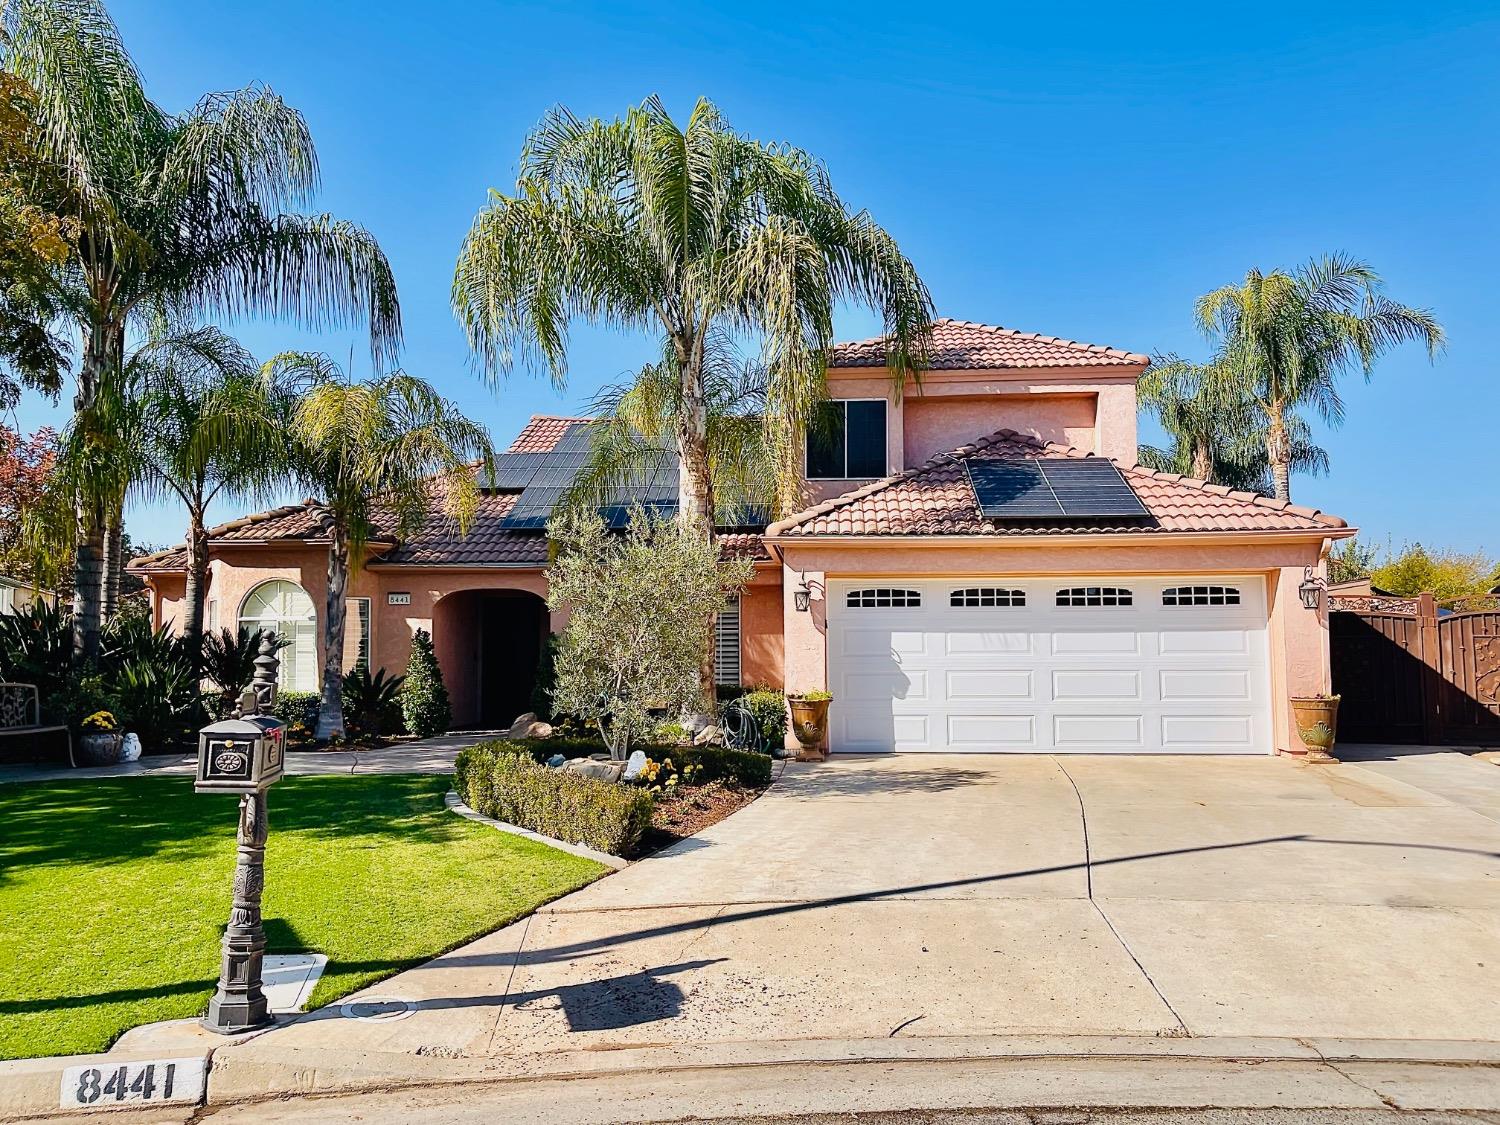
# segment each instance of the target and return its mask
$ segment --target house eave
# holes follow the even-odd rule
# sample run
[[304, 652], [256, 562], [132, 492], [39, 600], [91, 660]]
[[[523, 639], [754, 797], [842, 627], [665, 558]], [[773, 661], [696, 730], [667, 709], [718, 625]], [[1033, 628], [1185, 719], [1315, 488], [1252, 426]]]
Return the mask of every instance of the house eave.
[[1320, 542], [1349, 538], [1357, 535], [1359, 529], [1351, 527], [1329, 528], [1234, 531], [1178, 531], [1083, 533], [1060, 532], [1014, 535], [795, 535], [767, 536], [765, 542], [782, 550], [804, 546], [857, 548], [926, 548], [986, 546], [1131, 545], [1215, 544], [1224, 543], [1247, 544]]

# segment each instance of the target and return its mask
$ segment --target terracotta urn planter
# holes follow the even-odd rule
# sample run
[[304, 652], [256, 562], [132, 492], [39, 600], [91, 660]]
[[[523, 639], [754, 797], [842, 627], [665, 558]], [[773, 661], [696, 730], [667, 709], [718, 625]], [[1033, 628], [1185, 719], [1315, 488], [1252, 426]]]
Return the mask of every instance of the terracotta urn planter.
[[118, 733], [96, 733], [84, 733], [80, 738], [77, 758], [80, 765], [99, 766], [119, 764], [124, 735]]
[[1338, 759], [1330, 753], [1336, 741], [1338, 711], [1341, 697], [1337, 695], [1326, 696], [1294, 697], [1290, 700], [1298, 733], [1307, 749], [1304, 760], [1309, 763], [1337, 763]]
[[807, 696], [787, 696], [793, 733], [802, 749], [804, 759], [822, 759], [822, 746], [827, 729], [828, 715], [831, 699], [826, 693], [814, 693]]

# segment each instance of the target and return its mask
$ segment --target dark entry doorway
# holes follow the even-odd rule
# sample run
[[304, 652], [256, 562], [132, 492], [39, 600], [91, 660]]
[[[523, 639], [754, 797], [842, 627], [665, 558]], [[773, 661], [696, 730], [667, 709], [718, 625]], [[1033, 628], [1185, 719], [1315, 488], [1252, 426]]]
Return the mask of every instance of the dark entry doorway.
[[532, 697], [542, 645], [548, 630], [548, 615], [545, 603], [536, 595], [518, 591], [484, 592], [477, 600], [479, 643], [477, 665], [477, 716], [480, 727], [507, 728], [518, 716], [532, 709]]

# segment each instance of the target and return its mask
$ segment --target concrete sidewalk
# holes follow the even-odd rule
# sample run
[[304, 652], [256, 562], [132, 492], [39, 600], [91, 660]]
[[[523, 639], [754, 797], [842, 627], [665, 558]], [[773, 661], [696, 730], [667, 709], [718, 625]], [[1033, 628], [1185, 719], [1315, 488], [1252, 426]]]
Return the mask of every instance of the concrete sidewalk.
[[[454, 733], [373, 750], [347, 751], [313, 751], [293, 750], [287, 753], [286, 772], [290, 775], [370, 774], [399, 773], [450, 773], [458, 751], [476, 743], [501, 737], [504, 731]], [[188, 755], [152, 755], [133, 762], [104, 767], [58, 768], [20, 764], [0, 766], [0, 784], [39, 781], [125, 777], [193, 775], [196, 767], [196, 757]]]

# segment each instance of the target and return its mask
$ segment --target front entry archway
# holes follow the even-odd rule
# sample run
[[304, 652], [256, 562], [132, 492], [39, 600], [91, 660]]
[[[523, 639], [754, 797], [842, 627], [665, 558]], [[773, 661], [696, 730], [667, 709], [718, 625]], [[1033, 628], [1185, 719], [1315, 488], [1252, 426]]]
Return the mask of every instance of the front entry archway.
[[549, 613], [543, 598], [522, 590], [468, 590], [445, 595], [434, 609], [434, 644], [451, 697], [454, 729], [502, 729], [510, 726], [517, 716], [530, 710], [542, 648], [549, 631]]

